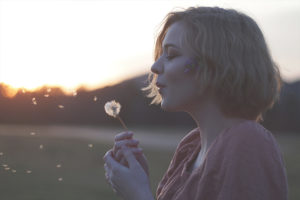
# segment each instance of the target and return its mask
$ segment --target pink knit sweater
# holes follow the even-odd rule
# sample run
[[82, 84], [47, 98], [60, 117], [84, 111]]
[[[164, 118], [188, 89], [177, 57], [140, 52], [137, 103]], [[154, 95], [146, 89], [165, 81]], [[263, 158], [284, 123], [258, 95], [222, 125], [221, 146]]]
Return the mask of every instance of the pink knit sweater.
[[201, 148], [200, 137], [200, 133], [198, 128], [194, 129], [183, 138], [178, 146], [167, 171], [164, 175], [158, 186], [156, 194], [158, 200], [287, 200], [288, 193], [287, 178], [283, 159], [279, 147], [272, 134], [262, 126], [254, 121], [248, 120], [221, 132], [213, 142], [207, 152], [203, 164], [191, 172], [186, 171], [196, 158]]

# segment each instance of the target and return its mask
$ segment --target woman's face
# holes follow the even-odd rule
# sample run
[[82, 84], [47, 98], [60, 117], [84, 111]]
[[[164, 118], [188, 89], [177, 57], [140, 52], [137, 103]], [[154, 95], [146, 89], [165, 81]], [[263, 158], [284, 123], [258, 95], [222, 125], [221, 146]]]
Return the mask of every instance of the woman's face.
[[182, 23], [176, 22], [170, 26], [164, 39], [162, 44], [163, 52], [159, 59], [152, 65], [151, 70], [153, 73], [157, 74], [157, 85], [159, 89], [162, 99], [161, 106], [163, 110], [172, 111], [188, 111], [198, 102], [199, 98], [199, 90], [197, 86], [193, 69], [189, 68], [188, 63], [191, 63], [191, 55], [188, 54], [184, 43], [181, 47], [180, 41], [184, 33], [184, 27]]

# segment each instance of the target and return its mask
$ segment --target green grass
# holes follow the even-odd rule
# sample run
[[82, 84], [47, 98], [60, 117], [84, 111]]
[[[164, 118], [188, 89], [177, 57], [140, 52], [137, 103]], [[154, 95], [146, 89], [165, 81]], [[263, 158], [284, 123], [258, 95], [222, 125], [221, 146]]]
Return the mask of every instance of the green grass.
[[[102, 199], [106, 200], [119, 199], [113, 192], [107, 184], [104, 175], [103, 162], [102, 158], [106, 151], [111, 148], [111, 144], [92, 142], [87, 140], [77, 139], [63, 139], [51, 137], [39, 136], [24, 136], [0, 135], [0, 152], [4, 153], [0, 158], [0, 165], [7, 164], [10, 170], [5, 170], [3, 166], [0, 166], [0, 199], [11, 200], [75, 200], [80, 199], [91, 200]], [[285, 160], [287, 168], [291, 200], [300, 199], [299, 185], [300, 175], [300, 158], [299, 156], [300, 136], [286, 136], [284, 137], [277, 137], [279, 143], [283, 150]], [[149, 162], [152, 188], [154, 195], [158, 183], [166, 170], [173, 154], [172, 150], [149, 149], [143, 149]], [[88, 143], [93, 143], [93, 148], [88, 147]], [[31, 170], [33, 173], [27, 174], [25, 170]], [[64, 181], [58, 181], [58, 177], [62, 177]], [[40, 150], [39, 145], [43, 144], [44, 148]], [[56, 167], [57, 164], [62, 164], [61, 168]], [[12, 173], [11, 169], [15, 169], [17, 173]]]
[[[33, 136], [29, 137], [25, 136], [7, 136], [0, 135], [0, 152], [5, 153], [0, 158], [0, 165], [6, 164], [11, 170], [5, 170], [3, 166], [0, 166], [0, 199], [13, 200], [54, 200], [74, 200], [78, 199], [93, 200], [106, 199], [104, 200], [118, 199], [107, 184], [105, 180], [102, 158], [107, 150], [111, 148], [111, 144], [96, 143], [92, 141], [93, 147], [89, 149], [88, 145], [91, 141], [76, 139], [62, 139]], [[159, 181], [167, 167], [172, 155], [172, 152], [163, 152], [145, 149], [145, 153], [148, 159], [150, 168], [152, 188], [154, 193]], [[39, 145], [43, 144], [44, 148], [40, 150]], [[61, 168], [56, 167], [57, 164], [62, 164]], [[61, 176], [64, 181], [57, 181]], [[30, 174], [26, 173], [27, 170], [32, 170]], [[16, 170], [16, 173], [12, 173], [12, 169]]]

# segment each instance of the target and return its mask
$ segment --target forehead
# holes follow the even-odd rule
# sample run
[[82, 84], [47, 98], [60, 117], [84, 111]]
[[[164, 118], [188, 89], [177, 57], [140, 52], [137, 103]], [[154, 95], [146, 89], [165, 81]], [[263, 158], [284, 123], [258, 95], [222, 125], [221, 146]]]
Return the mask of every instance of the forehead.
[[169, 27], [165, 37], [164, 38], [162, 45], [164, 47], [169, 44], [171, 44], [175, 45], [179, 47], [182, 47], [182, 40], [184, 32], [184, 28], [183, 24], [179, 22], [175, 22]]

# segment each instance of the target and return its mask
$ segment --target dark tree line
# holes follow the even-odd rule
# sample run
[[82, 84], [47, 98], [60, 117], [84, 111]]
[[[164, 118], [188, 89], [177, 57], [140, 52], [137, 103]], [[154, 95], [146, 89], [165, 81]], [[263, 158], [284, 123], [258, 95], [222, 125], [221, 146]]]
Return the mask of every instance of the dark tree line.
[[[3, 96], [4, 85], [0, 86], [0, 109], [0, 123], [15, 123], [38, 124], [72, 124], [101, 126], [106, 125], [119, 125], [117, 120], [112, 120], [104, 111], [104, 104], [108, 101], [115, 99], [121, 103], [122, 107], [120, 115], [128, 125], [154, 125], [183, 126], [195, 126], [193, 120], [185, 113], [172, 113], [162, 111], [159, 106], [153, 105], [149, 105], [152, 100], [145, 97], [145, 93], [140, 90], [146, 85], [147, 76], [141, 76], [110, 87], [103, 88], [92, 91], [87, 91], [83, 89], [79, 89], [76, 96], [67, 96], [58, 88], [52, 88], [51, 92], [47, 92], [47, 88], [43, 88], [37, 91], [23, 93], [20, 89], [14, 98], [8, 98]], [[275, 104], [273, 109], [265, 114], [265, 119], [263, 123], [268, 129], [275, 131], [282, 132], [300, 133], [300, 81], [293, 83], [286, 83], [284, 84], [279, 102]], [[32, 101], [34, 97], [36, 104]]]

